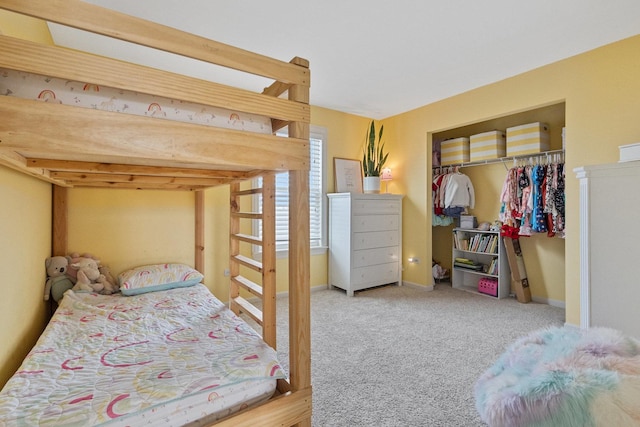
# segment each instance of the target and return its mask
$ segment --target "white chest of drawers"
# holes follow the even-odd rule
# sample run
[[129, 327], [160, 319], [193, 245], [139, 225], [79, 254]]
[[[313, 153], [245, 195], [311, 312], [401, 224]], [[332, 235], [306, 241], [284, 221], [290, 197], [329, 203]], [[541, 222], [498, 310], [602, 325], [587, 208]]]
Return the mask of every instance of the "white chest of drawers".
[[371, 194], [335, 193], [329, 195], [329, 285], [346, 290], [348, 296], [353, 296], [355, 291], [391, 283], [401, 284], [402, 210], [402, 195], [388, 194]]

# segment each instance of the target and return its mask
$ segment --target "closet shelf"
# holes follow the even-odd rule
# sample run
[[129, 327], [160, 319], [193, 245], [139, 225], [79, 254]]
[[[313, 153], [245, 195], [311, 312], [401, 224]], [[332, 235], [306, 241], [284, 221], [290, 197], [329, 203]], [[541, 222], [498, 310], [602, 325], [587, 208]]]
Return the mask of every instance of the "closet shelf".
[[468, 167], [484, 165], [498, 163], [502, 163], [506, 165], [505, 163], [509, 161], [515, 161], [519, 159], [533, 158], [537, 158], [544, 157], [549, 158], [555, 154], [564, 154], [563, 148], [558, 150], [551, 150], [538, 153], [525, 154], [521, 155], [503, 157], [495, 159], [490, 159], [479, 161], [458, 163], [454, 164], [438, 166], [432, 166], [433, 171], [434, 170], [442, 168], [453, 168]]

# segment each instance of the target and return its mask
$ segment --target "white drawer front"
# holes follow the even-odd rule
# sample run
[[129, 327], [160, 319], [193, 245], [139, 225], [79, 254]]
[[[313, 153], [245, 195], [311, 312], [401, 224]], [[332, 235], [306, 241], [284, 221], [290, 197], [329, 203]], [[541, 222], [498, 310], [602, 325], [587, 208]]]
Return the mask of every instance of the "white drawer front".
[[390, 230], [398, 230], [399, 222], [399, 215], [369, 215], [365, 216], [354, 216], [352, 223], [353, 231], [356, 232], [379, 231]]
[[372, 214], [398, 214], [400, 211], [400, 203], [396, 200], [368, 200], [355, 200], [353, 203], [353, 215]]
[[352, 283], [354, 287], [356, 287], [361, 284], [366, 284], [381, 285], [398, 281], [398, 263], [391, 263], [387, 264], [383, 264], [358, 268], [352, 270]]
[[354, 268], [381, 264], [399, 261], [399, 248], [397, 245], [392, 247], [387, 247], [354, 251], [353, 254], [352, 264]]
[[375, 231], [377, 232], [353, 233], [353, 249], [355, 250], [375, 248], [394, 246], [398, 246], [399, 242], [399, 233], [396, 231]]

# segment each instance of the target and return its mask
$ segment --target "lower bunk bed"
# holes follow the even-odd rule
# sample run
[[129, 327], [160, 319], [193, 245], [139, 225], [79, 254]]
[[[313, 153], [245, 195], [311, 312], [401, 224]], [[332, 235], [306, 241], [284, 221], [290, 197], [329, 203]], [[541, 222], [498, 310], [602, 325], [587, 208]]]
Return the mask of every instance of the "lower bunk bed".
[[216, 298], [205, 286], [190, 279], [148, 288], [139, 288], [141, 293], [129, 296], [121, 294], [101, 295], [95, 293], [67, 291], [44, 332], [19, 369], [0, 393], [0, 418], [6, 426], [102, 425], [115, 426], [140, 425], [206, 425], [253, 405], [271, 399], [277, 387], [277, 380], [287, 378], [274, 349], [267, 345], [257, 333]]

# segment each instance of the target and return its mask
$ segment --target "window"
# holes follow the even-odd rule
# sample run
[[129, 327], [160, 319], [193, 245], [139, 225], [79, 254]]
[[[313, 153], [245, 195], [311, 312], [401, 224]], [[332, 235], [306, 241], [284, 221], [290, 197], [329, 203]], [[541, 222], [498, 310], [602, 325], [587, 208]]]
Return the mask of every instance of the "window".
[[[326, 229], [325, 225], [326, 209], [325, 193], [326, 155], [326, 129], [318, 126], [310, 126], [310, 161], [309, 188], [310, 232], [310, 243], [312, 254], [324, 249], [326, 245]], [[276, 188], [276, 251], [283, 254], [288, 250], [289, 232], [288, 226], [289, 204], [289, 181], [288, 172], [276, 174], [275, 184]], [[262, 235], [261, 221], [257, 220], [254, 223], [254, 234], [261, 237]], [[261, 196], [257, 196], [254, 200], [254, 210], [258, 210], [261, 205]], [[254, 246], [254, 256], [260, 257], [261, 246]], [[286, 131], [278, 134], [286, 136]], [[261, 180], [259, 177], [259, 185]]]

